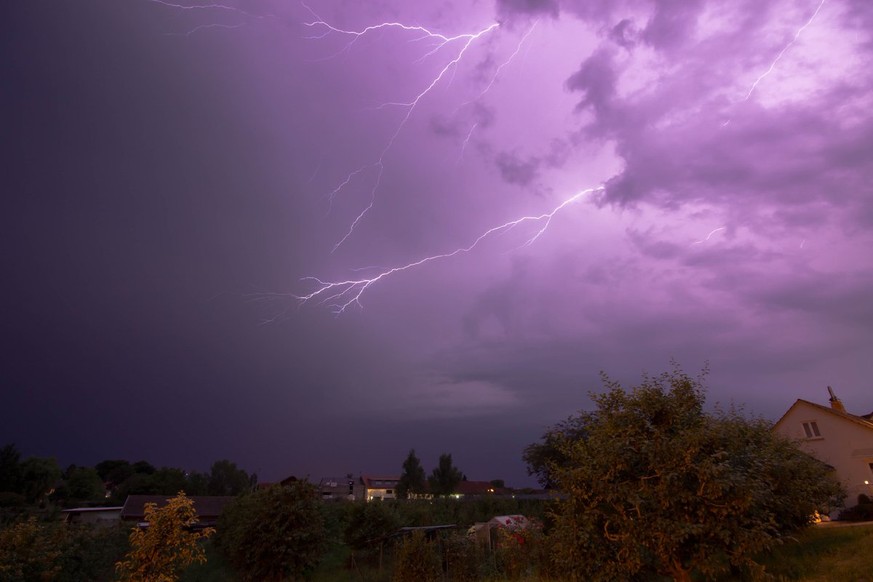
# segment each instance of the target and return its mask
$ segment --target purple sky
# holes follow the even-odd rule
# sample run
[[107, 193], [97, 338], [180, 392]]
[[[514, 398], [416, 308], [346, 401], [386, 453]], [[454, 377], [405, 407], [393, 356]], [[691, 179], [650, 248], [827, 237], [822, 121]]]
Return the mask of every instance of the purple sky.
[[[775, 419], [798, 397], [825, 403], [829, 383], [852, 412], [870, 413], [873, 369], [873, 4], [866, 0], [502, 0], [487, 2], [383, 0], [379, 2], [262, 0], [201, 6], [152, 0], [12, 1], [0, 9], [2, 318], [0, 443], [15, 441], [23, 452], [85, 464], [115, 457], [200, 469], [226, 457], [269, 480], [292, 474], [397, 473], [408, 448], [416, 448], [428, 471], [445, 450], [469, 477], [529, 485], [520, 452], [549, 425], [588, 405], [601, 370], [628, 384], [665, 369], [673, 357], [691, 374], [711, 363], [709, 402], [742, 404], [751, 412]], [[374, 27], [388, 21], [426, 28]]]

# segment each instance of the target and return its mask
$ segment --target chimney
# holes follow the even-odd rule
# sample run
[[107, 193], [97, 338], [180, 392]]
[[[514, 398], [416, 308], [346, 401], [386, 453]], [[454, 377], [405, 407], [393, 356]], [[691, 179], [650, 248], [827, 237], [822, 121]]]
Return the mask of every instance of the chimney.
[[830, 396], [829, 401], [832, 409], [836, 410], [840, 412], [846, 413], [846, 410], [841, 400], [837, 398], [833, 391], [832, 387], [828, 386], [827, 388]]

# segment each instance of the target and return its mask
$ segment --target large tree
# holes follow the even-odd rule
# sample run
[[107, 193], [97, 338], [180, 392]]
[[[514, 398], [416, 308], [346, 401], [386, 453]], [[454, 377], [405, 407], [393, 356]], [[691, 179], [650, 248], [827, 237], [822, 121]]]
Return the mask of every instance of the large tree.
[[220, 460], [214, 462], [211, 467], [208, 480], [208, 491], [210, 495], [235, 496], [250, 491], [252, 488], [251, 478], [245, 470], [238, 468], [236, 464], [228, 460]]
[[425, 471], [421, 464], [420, 460], [416, 455], [414, 449], [410, 449], [407, 457], [402, 466], [402, 473], [396, 489], [398, 498], [405, 499], [412, 495], [424, 493], [427, 488], [427, 481]]
[[447, 496], [455, 492], [457, 486], [463, 478], [463, 474], [454, 466], [451, 454], [440, 454], [438, 465], [433, 471], [428, 480], [431, 493], [437, 496]]
[[773, 546], [790, 531], [809, 524], [815, 511], [840, 500], [840, 486], [830, 477], [828, 468], [770, 430], [770, 423], [757, 419], [747, 419], [735, 411], [704, 412], [703, 377], [693, 379], [674, 366], [674, 370], [656, 377], [644, 377], [642, 383], [628, 392], [604, 376], [606, 392], [591, 395], [597, 409], [582, 413], [546, 433], [555, 454], [544, 462], [549, 477], [565, 495], [556, 505], [550, 543], [559, 575], [570, 580], [602, 580], [631, 579], [654, 572], [687, 582], [694, 570], [707, 577], [731, 568], [761, 570], [752, 557]]

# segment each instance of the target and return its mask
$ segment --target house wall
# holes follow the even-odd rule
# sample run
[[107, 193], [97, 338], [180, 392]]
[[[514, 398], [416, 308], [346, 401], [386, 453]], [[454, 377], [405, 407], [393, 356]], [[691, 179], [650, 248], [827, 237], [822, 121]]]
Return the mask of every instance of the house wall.
[[366, 491], [366, 499], [369, 501], [376, 499], [396, 499], [395, 489], [391, 488], [368, 488]]
[[[801, 448], [816, 458], [832, 466], [848, 493], [846, 506], [856, 505], [858, 493], [873, 495], [873, 471], [870, 466], [873, 461], [873, 431], [850, 420], [809, 405], [800, 401], [780, 421], [775, 428], [777, 432], [799, 442]], [[804, 422], [816, 422], [821, 436], [808, 438], [803, 427]]]

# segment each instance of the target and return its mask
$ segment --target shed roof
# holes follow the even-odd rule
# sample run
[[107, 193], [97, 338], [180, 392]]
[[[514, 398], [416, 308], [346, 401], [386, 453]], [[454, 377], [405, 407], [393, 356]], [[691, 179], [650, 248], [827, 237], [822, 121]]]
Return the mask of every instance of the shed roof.
[[[145, 516], [144, 509], [147, 503], [155, 503], [159, 508], [165, 506], [172, 496], [164, 495], [129, 495], [121, 511], [121, 519], [136, 519], [140, 520]], [[214, 519], [218, 517], [224, 508], [236, 498], [232, 496], [189, 496], [200, 519]]]

